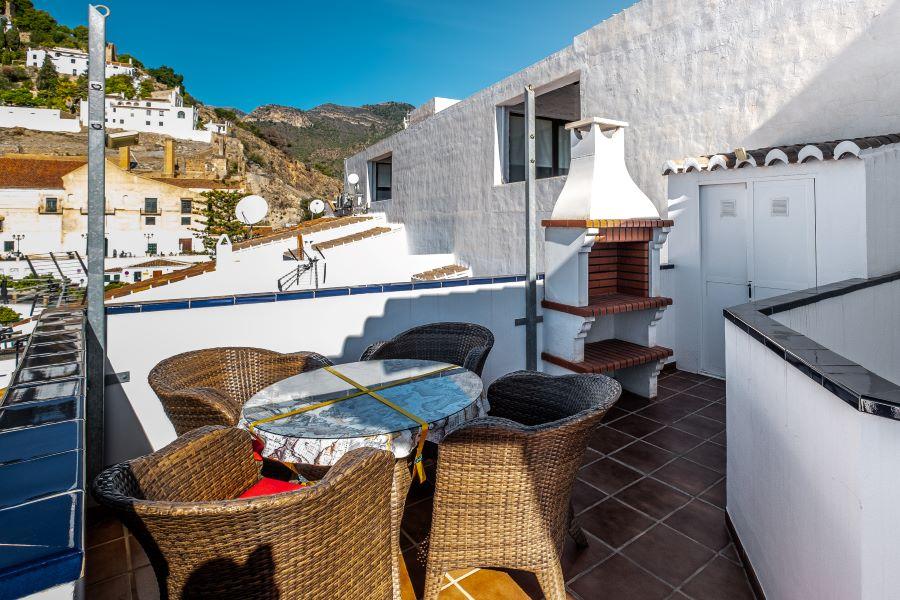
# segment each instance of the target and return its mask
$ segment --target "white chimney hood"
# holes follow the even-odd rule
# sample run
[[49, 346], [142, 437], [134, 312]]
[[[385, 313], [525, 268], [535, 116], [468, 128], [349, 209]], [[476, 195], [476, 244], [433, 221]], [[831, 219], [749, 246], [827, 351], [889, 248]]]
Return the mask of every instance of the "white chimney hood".
[[624, 131], [628, 124], [621, 121], [591, 117], [567, 124], [566, 129], [571, 131], [571, 162], [566, 182], [552, 212], [551, 220], [596, 220], [659, 219], [660, 215], [654, 204], [637, 186], [628, 173], [624, 159]]

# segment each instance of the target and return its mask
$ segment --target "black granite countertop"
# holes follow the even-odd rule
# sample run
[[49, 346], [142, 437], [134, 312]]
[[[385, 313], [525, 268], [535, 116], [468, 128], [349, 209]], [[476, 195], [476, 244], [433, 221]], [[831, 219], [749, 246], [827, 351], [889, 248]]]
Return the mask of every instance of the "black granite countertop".
[[885, 284], [900, 279], [900, 272], [868, 279], [852, 279], [724, 309], [725, 318], [766, 346], [770, 350], [838, 397], [861, 412], [894, 419], [900, 420], [900, 386], [868, 370], [857, 363], [840, 355], [773, 319], [772, 315], [870, 287]]

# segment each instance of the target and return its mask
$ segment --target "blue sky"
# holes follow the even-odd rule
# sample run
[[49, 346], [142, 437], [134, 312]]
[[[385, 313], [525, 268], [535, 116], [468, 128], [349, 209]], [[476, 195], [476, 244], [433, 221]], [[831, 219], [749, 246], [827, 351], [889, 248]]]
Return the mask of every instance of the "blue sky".
[[[462, 98], [570, 44], [574, 36], [631, 4], [635, 0], [422, 0], [242, 1], [159, 0], [149, 3], [126, 0], [105, 0], [112, 12], [108, 22], [108, 39], [116, 43], [120, 51], [132, 53], [149, 66], [167, 64], [183, 74], [189, 91], [205, 103], [249, 109], [272, 102], [306, 109], [325, 102], [353, 105], [398, 100], [418, 105], [433, 96]], [[60, 22], [72, 26], [86, 23], [86, 3], [69, 0], [35, 0], [35, 7], [50, 11]]]

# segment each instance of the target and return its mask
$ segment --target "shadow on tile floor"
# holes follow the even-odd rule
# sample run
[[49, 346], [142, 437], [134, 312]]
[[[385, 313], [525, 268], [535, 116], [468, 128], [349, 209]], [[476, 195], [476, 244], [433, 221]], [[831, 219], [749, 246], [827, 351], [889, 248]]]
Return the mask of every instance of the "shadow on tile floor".
[[[591, 440], [573, 491], [573, 503], [591, 544], [580, 553], [568, 539], [562, 561], [571, 600], [685, 600], [752, 600], [754, 596], [727, 530], [725, 518], [725, 386], [721, 381], [678, 371], [661, 376], [658, 397], [652, 402], [625, 393]], [[95, 509], [88, 512], [87, 597], [99, 600], [147, 600], [159, 598], [154, 576], [139, 545], [116, 520]], [[473, 568], [447, 574], [441, 599], [496, 600], [538, 599], [542, 596], [535, 577], [528, 573]], [[402, 546], [404, 561], [403, 600], [413, 600], [421, 595], [428, 533], [431, 517], [431, 488], [427, 485], [411, 489], [404, 518]]]

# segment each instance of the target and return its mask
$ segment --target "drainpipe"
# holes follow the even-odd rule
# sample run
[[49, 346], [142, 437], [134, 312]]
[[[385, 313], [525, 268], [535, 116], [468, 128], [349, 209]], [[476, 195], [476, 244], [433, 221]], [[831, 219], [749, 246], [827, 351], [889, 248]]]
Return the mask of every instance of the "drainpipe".
[[536, 263], [536, 217], [535, 194], [536, 167], [535, 120], [535, 95], [533, 86], [529, 84], [525, 88], [525, 114], [527, 153], [525, 188], [525, 212], [526, 218], [525, 229], [526, 279], [525, 293], [526, 359], [526, 370], [537, 370], [537, 322]]
[[89, 481], [103, 469], [103, 438], [106, 347], [106, 327], [104, 297], [105, 179], [105, 37], [105, 20], [109, 13], [108, 7], [90, 5], [88, 9], [89, 25], [88, 155], [87, 293], [86, 370], [86, 470]]

